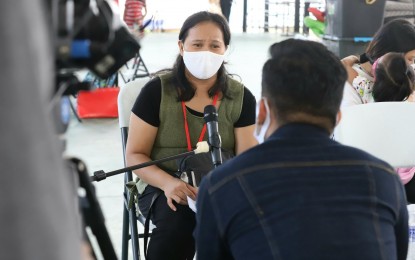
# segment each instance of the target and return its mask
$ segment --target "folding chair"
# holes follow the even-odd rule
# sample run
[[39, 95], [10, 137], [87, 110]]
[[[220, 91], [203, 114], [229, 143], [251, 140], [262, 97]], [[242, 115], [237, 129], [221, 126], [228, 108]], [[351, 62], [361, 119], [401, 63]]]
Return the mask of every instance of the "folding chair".
[[413, 134], [415, 130], [415, 103], [409, 102], [379, 102], [353, 106], [342, 109], [342, 118], [338, 126], [336, 127], [334, 136], [335, 140], [347, 145], [359, 148], [387, 162], [394, 167], [411, 167], [415, 166], [415, 139]]
[[[140, 258], [139, 238], [144, 238], [143, 234], [138, 234], [137, 221], [140, 221], [144, 226], [145, 218], [140, 213], [137, 217], [137, 212], [134, 204], [130, 210], [128, 210], [128, 204], [130, 197], [129, 190], [125, 186], [124, 189], [123, 223], [122, 234], [122, 260], [128, 260], [128, 252], [129, 240], [131, 240], [131, 247], [133, 251], [133, 260], [139, 260]], [[149, 78], [142, 78], [129, 82], [121, 89], [118, 98], [119, 125], [121, 132], [123, 150], [124, 160], [124, 164], [126, 167], [125, 152], [126, 144], [128, 136], [129, 119], [130, 119], [131, 110], [138, 95], [144, 85], [148, 82]], [[133, 180], [132, 173], [133, 172], [129, 171], [125, 173], [124, 182], [126, 183]]]

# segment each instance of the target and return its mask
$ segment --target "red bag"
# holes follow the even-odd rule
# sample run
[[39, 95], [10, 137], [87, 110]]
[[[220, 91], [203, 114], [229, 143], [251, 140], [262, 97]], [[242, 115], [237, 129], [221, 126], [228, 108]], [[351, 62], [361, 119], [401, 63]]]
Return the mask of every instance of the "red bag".
[[112, 87], [110, 88], [100, 88], [90, 91], [86, 91], [82, 90], [78, 92], [77, 99], [77, 112], [80, 118], [114, 118], [118, 117], [118, 113], [117, 100], [119, 92], [119, 87]]

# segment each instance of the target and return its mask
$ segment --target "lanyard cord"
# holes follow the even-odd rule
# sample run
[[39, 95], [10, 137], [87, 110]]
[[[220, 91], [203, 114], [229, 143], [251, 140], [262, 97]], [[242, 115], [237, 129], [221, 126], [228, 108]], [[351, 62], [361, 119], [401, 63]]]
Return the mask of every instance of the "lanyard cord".
[[[187, 143], [187, 147], [188, 151], [192, 151], [192, 147], [191, 142], [189, 129], [187, 119], [186, 109], [185, 102], [183, 101], [180, 103], [182, 104], [182, 108], [184, 119], [184, 125], [186, 136]], [[206, 123], [205, 123], [200, 134], [198, 141], [199, 142], [203, 141], [206, 130]], [[218, 98], [218, 93], [216, 93], [213, 99], [213, 100], [212, 104], [215, 106], [217, 102]]]

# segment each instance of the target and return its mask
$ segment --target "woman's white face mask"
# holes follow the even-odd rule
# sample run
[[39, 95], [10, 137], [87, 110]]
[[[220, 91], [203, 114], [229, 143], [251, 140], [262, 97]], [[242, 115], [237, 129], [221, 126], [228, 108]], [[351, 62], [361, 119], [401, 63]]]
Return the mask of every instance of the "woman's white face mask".
[[209, 51], [201, 51], [191, 52], [183, 51], [183, 57], [184, 63], [186, 67], [193, 76], [199, 79], [206, 79], [210, 78], [217, 73], [224, 60], [224, 55], [217, 54]]
[[[270, 111], [267, 100], [265, 99], [263, 99], [264, 107], [265, 105], [266, 114], [264, 122], [261, 124], [256, 123], [254, 134], [254, 136], [258, 142], [260, 144], [264, 142], [266, 133], [270, 127], [271, 119]], [[256, 113], [256, 114], [258, 118], [260, 103], [257, 104]]]

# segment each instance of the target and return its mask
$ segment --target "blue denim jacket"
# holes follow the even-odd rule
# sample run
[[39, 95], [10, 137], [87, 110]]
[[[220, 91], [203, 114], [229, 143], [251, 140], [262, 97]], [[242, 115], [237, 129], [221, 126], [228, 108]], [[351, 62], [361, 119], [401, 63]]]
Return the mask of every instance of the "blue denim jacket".
[[197, 251], [197, 259], [261, 259], [352, 260], [356, 259], [371, 260], [406, 259], [408, 240], [408, 218], [405, 193], [399, 178], [390, 165], [360, 150], [342, 145], [330, 139], [328, 133], [322, 129], [308, 124], [290, 124], [280, 128], [262, 144], [249, 150], [216, 169], [202, 181], [197, 200], [197, 226], [195, 232]]

